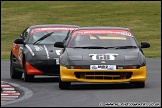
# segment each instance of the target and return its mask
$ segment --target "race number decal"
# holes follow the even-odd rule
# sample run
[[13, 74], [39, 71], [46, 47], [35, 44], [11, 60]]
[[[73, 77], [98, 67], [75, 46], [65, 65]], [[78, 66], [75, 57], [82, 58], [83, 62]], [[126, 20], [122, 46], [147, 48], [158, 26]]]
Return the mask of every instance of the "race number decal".
[[92, 60], [115, 60], [115, 57], [119, 54], [115, 54], [107, 53], [105, 54], [89, 54], [90, 57], [92, 57]]
[[42, 46], [34, 46], [36, 51], [40, 51], [44, 49], [43, 48]]
[[90, 65], [90, 70], [116, 70], [116, 65]]

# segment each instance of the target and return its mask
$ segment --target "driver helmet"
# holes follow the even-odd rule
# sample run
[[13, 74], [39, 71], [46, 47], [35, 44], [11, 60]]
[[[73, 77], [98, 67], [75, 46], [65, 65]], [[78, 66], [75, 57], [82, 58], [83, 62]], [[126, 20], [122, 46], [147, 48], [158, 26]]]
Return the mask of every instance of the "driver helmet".
[[88, 42], [90, 38], [88, 37], [90, 36], [76, 36], [76, 43], [79, 44], [84, 44]]

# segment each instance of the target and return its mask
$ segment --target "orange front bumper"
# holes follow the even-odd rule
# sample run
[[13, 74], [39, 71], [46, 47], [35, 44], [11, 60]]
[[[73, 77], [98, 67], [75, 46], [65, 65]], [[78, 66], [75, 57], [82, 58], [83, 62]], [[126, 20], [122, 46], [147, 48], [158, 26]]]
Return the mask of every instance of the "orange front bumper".
[[[103, 70], [101, 71], [95, 70], [97, 71], [92, 70], [94, 71], [87, 69], [68, 69], [67, 67], [61, 66], [60, 67], [60, 77], [62, 81], [77, 82], [95, 82], [110, 83], [108, 82], [112, 83], [119, 82], [117, 83], [122, 82], [130, 82], [141, 81], [145, 81], [146, 79], [146, 66], [141, 67], [138, 69], [117, 69], [114, 71], [110, 70], [112, 71], [108, 70], [104, 71]], [[95, 77], [92, 79], [85, 78], [84, 74], [83, 77], [77, 78], [75, 74], [76, 73], [78, 72], [83, 73], [85, 73], [85, 76], [88, 71], [88, 73], [93, 72], [93, 73], [98, 72], [103, 72], [101, 73], [108, 72], [106, 73], [110, 72], [114, 72], [114, 73], [118, 72], [119, 74], [122, 73], [126, 73], [127, 75], [128, 71], [130, 74], [130, 72], [132, 73], [130, 77], [131, 78], [112, 79], [114, 78], [110, 79], [104, 79], [104, 75], [97, 75], [99, 76], [95, 75], [96, 76], [101, 78], [99, 79]], [[92, 74], [91, 76], [93, 76]], [[113, 75], [112, 76], [113, 78]]]

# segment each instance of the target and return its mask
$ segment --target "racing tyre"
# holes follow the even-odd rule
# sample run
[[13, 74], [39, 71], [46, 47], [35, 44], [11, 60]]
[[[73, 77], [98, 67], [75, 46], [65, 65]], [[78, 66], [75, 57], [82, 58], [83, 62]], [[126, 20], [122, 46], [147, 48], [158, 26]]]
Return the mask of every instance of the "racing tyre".
[[24, 67], [24, 81], [27, 82], [32, 82], [34, 79], [34, 75], [28, 75], [26, 71], [26, 62], [25, 60]]
[[144, 88], [145, 86], [145, 82], [131, 82], [130, 84], [134, 85], [133, 86], [133, 87], [138, 88]]
[[13, 79], [21, 79], [22, 77], [22, 75], [23, 73], [16, 71], [14, 66], [13, 65], [13, 61], [14, 63], [15, 59], [11, 53], [10, 66], [10, 77]]
[[69, 89], [71, 84], [71, 82], [65, 82], [61, 81], [60, 76], [59, 79], [59, 88], [62, 89]]

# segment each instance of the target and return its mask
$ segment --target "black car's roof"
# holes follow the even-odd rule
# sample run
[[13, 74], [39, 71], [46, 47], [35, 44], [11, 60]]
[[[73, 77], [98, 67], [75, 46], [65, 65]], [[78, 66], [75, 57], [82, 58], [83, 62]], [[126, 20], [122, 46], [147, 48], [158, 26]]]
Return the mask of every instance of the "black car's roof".
[[126, 30], [130, 31], [128, 28], [120, 27], [106, 26], [93, 26], [89, 27], [80, 27], [75, 30], [86, 30], [84, 29], [88, 30], [92, 30], [97, 29], [97, 30], [102, 29], [100, 30], [104, 29], [117, 30]]
[[74, 25], [62, 24], [41, 24], [39, 25], [33, 25], [28, 28], [30, 28], [43, 27], [51, 27], [55, 26], [58, 27], [56, 26], [62, 27], [60, 26], [65, 27], [76, 27], [76, 28], [80, 26]]

